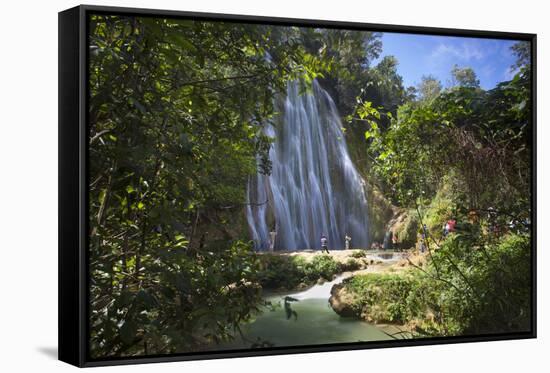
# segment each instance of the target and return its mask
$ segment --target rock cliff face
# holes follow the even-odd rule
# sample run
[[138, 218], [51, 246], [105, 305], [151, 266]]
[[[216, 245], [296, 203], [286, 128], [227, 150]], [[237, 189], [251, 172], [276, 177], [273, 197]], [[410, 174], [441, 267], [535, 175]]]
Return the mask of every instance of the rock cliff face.
[[368, 202], [369, 226], [369, 235], [371, 243], [382, 243], [387, 225], [390, 220], [395, 217], [395, 216], [398, 211], [383, 194], [373, 183], [366, 182], [365, 188]]
[[413, 210], [400, 208], [392, 204], [376, 186], [367, 183], [366, 190], [369, 212], [369, 236], [371, 239], [371, 244], [374, 243], [382, 244], [385, 235], [388, 230], [397, 236], [399, 245], [393, 249], [410, 249], [415, 247], [419, 228], [417, 213]]
[[398, 245], [393, 249], [410, 249], [415, 247], [416, 245], [419, 228], [418, 220], [414, 211], [396, 208], [393, 216], [388, 225], [391, 231], [398, 239]]

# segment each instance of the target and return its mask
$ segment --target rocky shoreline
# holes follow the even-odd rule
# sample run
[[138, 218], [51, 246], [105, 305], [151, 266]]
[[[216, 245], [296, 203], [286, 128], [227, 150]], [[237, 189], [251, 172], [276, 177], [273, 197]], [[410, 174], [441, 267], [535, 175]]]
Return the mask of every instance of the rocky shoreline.
[[[382, 319], [368, 312], [358, 304], [358, 295], [349, 289], [346, 285], [354, 276], [373, 275], [391, 275], [400, 277], [410, 269], [415, 266], [423, 267], [427, 261], [425, 255], [412, 251], [398, 252], [363, 250], [335, 250], [327, 254], [319, 251], [305, 250], [306, 251], [283, 252], [267, 253], [265, 254], [291, 258], [298, 258], [310, 263], [320, 256], [330, 256], [335, 262], [339, 263], [342, 271], [331, 278], [320, 278], [316, 281], [308, 283], [301, 283], [292, 288], [278, 289], [284, 291], [294, 290], [303, 291], [315, 285], [321, 285], [326, 282], [333, 281], [337, 276], [343, 280], [333, 285], [330, 291], [330, 297], [328, 301], [332, 309], [340, 316], [358, 318], [374, 324], [391, 324], [392, 320]], [[276, 293], [277, 289], [270, 289]]]
[[[413, 267], [423, 267], [426, 262], [426, 256], [418, 253], [408, 253], [403, 258], [384, 262], [378, 262], [369, 266], [365, 269], [348, 273], [345, 277], [344, 281], [334, 285], [331, 289], [329, 303], [334, 312], [343, 317], [357, 318], [376, 325], [390, 332], [395, 333], [410, 332], [410, 328], [402, 323], [382, 317], [380, 310], [381, 306], [365, 307], [361, 304], [360, 295], [350, 289], [347, 284], [354, 276], [369, 275], [390, 275], [399, 277], [404, 276]], [[372, 289], [375, 294], [383, 290], [375, 285]]]

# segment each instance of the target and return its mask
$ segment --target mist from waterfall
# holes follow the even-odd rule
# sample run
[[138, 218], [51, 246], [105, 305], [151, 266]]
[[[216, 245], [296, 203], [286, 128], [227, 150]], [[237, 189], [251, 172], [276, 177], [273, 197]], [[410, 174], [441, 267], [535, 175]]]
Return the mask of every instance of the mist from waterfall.
[[300, 250], [320, 248], [320, 239], [323, 234], [327, 236], [329, 249], [344, 249], [346, 233], [351, 237], [353, 247], [365, 248], [368, 244], [367, 202], [364, 183], [349, 156], [339, 114], [330, 95], [315, 80], [310, 91], [300, 92], [300, 81], [288, 82], [286, 98], [278, 104], [278, 120], [265, 126], [265, 134], [275, 139], [268, 155], [272, 164], [271, 176], [259, 174], [249, 179], [248, 190], [247, 220], [256, 249], [262, 251], [270, 248], [270, 231], [276, 231], [274, 250]]

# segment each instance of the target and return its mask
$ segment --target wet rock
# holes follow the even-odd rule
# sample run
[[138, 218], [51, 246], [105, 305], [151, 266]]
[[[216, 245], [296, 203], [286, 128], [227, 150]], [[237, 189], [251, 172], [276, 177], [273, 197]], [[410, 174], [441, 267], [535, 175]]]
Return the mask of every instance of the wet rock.
[[329, 299], [329, 303], [332, 308], [335, 312], [341, 316], [346, 317], [357, 317], [358, 315], [356, 311], [353, 306], [354, 302], [354, 296], [347, 291], [344, 284], [337, 284], [332, 287], [331, 292], [331, 296]]

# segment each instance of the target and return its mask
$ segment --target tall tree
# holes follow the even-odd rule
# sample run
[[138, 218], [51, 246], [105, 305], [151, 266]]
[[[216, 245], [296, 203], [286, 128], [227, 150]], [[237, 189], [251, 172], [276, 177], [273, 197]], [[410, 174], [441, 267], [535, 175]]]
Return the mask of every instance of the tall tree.
[[474, 70], [470, 67], [464, 67], [462, 68], [455, 64], [451, 71], [451, 79], [450, 84], [452, 87], [461, 86], [459, 87], [479, 88], [480, 82]]
[[442, 85], [440, 81], [436, 77], [432, 75], [425, 75], [421, 77], [421, 81], [418, 86], [417, 90], [420, 100], [425, 101], [429, 101], [434, 99], [441, 93], [442, 89]]
[[530, 42], [526, 41], [519, 41], [512, 45], [511, 49], [513, 53], [516, 57], [516, 61], [512, 67], [514, 69], [519, 69], [523, 67], [529, 67], [531, 63], [531, 46]]
[[370, 75], [376, 84], [375, 88], [379, 97], [379, 101], [373, 100], [374, 103], [384, 108], [384, 110], [391, 112], [395, 114], [398, 106], [404, 103], [406, 93], [403, 84], [403, 78], [397, 73], [398, 62], [397, 58], [393, 56], [385, 56], [371, 71]]
[[257, 262], [249, 244], [238, 240], [247, 234], [242, 212], [246, 203], [246, 184], [249, 176], [258, 172], [269, 173], [268, 153], [271, 141], [262, 133], [263, 126], [274, 114], [273, 97], [285, 89], [287, 81], [304, 76], [311, 80], [318, 70], [319, 60], [306, 53], [300, 43], [293, 39], [292, 30], [266, 26], [154, 18], [95, 16], [90, 19], [90, 94], [89, 109], [90, 131], [90, 235], [91, 353], [93, 357], [120, 356], [153, 353], [186, 352], [206, 343], [229, 339], [241, 322], [250, 318], [260, 299], [257, 291], [248, 286], [254, 279]]

